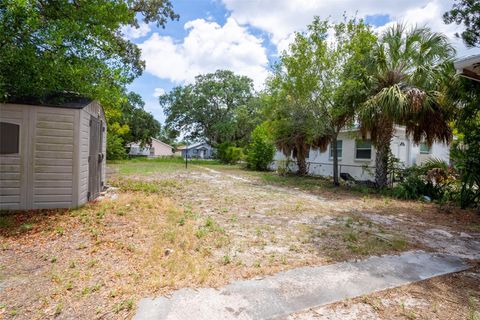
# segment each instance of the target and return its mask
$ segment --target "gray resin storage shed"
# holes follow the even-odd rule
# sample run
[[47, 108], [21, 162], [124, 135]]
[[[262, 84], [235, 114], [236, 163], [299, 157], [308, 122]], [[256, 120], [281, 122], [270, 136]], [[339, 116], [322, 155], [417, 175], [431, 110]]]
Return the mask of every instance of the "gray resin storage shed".
[[50, 208], [71, 208], [80, 206], [98, 196], [105, 182], [106, 156], [106, 125], [104, 111], [97, 101], [76, 98], [60, 104], [47, 105], [15, 104], [0, 104], [0, 209], [19, 210]]

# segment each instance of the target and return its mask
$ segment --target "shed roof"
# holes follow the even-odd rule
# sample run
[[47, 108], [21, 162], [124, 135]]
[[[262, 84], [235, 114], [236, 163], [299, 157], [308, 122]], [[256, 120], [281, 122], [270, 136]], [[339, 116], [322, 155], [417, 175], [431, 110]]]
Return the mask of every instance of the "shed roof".
[[36, 97], [28, 96], [9, 99], [8, 103], [45, 106], [50, 107], [54, 107], [74, 109], [83, 109], [94, 101], [93, 99], [85, 97], [75, 93], [66, 92], [51, 94], [44, 97]]

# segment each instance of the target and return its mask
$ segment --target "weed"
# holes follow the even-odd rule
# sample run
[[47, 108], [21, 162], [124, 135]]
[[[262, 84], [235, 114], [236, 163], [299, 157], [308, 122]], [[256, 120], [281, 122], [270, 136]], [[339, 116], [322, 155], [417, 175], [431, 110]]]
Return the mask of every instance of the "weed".
[[468, 304], [469, 308], [467, 319], [470, 320], [480, 320], [480, 310], [477, 309], [478, 305], [478, 303], [474, 297], [473, 296], [469, 296], [468, 300]]
[[79, 244], [76, 249], [78, 250], [82, 250], [87, 248], [87, 245], [82, 243], [83, 244]]
[[345, 222], [345, 226], [349, 228], [351, 228], [353, 224], [354, 223], [352, 218], [350, 217], [348, 217]]
[[33, 224], [31, 223], [25, 223], [20, 226], [20, 230], [21, 232], [25, 232], [33, 228]]
[[359, 237], [357, 232], [353, 231], [350, 231], [344, 235], [344, 239], [349, 242], [357, 242]]
[[131, 311], [133, 308], [134, 304], [133, 299], [127, 299], [129, 300], [124, 300], [114, 305], [113, 311], [116, 313], [118, 313], [124, 310], [129, 311]]
[[94, 285], [85, 287], [82, 291], [82, 295], [87, 295], [92, 293], [95, 292], [99, 291], [102, 286], [101, 284], [96, 284]]
[[404, 302], [402, 301], [400, 304], [400, 305], [402, 309], [402, 315], [406, 317], [408, 319], [413, 320], [417, 317], [414, 311], [412, 310], [408, 310], [406, 307]]
[[66, 230], [62, 227], [56, 227], [55, 229], [55, 233], [60, 236], [64, 235], [65, 231]]
[[222, 261], [223, 265], [226, 265], [231, 263], [232, 261], [231, 257], [229, 255], [225, 255], [224, 257], [223, 255]]
[[94, 260], [90, 260], [87, 265], [90, 269], [91, 268], [95, 266], [98, 262], [98, 260], [96, 259], [92, 259]]
[[14, 224], [14, 222], [12, 216], [6, 215], [4, 215], [0, 214], [0, 228], [5, 228], [3, 229], [11, 228]]
[[71, 281], [67, 282], [66, 287], [65, 285], [66, 290], [67, 290], [69, 291], [73, 289], [73, 283], [74, 282]]
[[60, 315], [63, 309], [63, 303], [58, 303], [60, 304], [57, 304], [56, 308], [55, 306], [54, 316], [56, 316]]

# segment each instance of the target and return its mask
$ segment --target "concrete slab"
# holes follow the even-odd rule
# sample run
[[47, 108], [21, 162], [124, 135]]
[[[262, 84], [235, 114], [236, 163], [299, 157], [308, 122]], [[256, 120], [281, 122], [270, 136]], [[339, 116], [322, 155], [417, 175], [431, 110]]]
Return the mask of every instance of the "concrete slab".
[[461, 259], [451, 255], [428, 253], [421, 251], [411, 251], [395, 256], [371, 257], [365, 260], [353, 262], [346, 262], [324, 266], [298, 268], [256, 280], [237, 281], [218, 290], [210, 288], [194, 289], [185, 288], [174, 292], [171, 297], [147, 298], [140, 301], [135, 320], [152, 320], [167, 319], [171, 320], [190, 319], [206, 320], [221, 319], [272, 319], [285, 317], [292, 313], [319, 306], [422, 280], [441, 275], [465, 270], [470, 267]]

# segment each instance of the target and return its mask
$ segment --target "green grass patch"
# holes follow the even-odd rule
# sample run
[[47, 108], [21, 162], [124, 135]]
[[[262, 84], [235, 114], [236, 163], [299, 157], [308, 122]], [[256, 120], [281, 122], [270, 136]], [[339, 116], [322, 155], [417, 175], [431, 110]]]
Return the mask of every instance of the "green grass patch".
[[[185, 160], [178, 157], [153, 158], [135, 158], [127, 160], [108, 161], [108, 166], [117, 169], [120, 174], [140, 174], [163, 173], [168, 173], [182, 170], [186, 170], [185, 165]], [[194, 159], [188, 161], [188, 165], [206, 165], [211, 166], [220, 165], [221, 163], [215, 160], [192, 160]], [[188, 171], [194, 169], [193, 167], [188, 167]]]
[[181, 188], [180, 182], [174, 179], [167, 179], [148, 181], [134, 179], [118, 178], [110, 181], [113, 186], [118, 188], [122, 191], [127, 192], [139, 192], [152, 193], [169, 194], [173, 191], [177, 190]]

